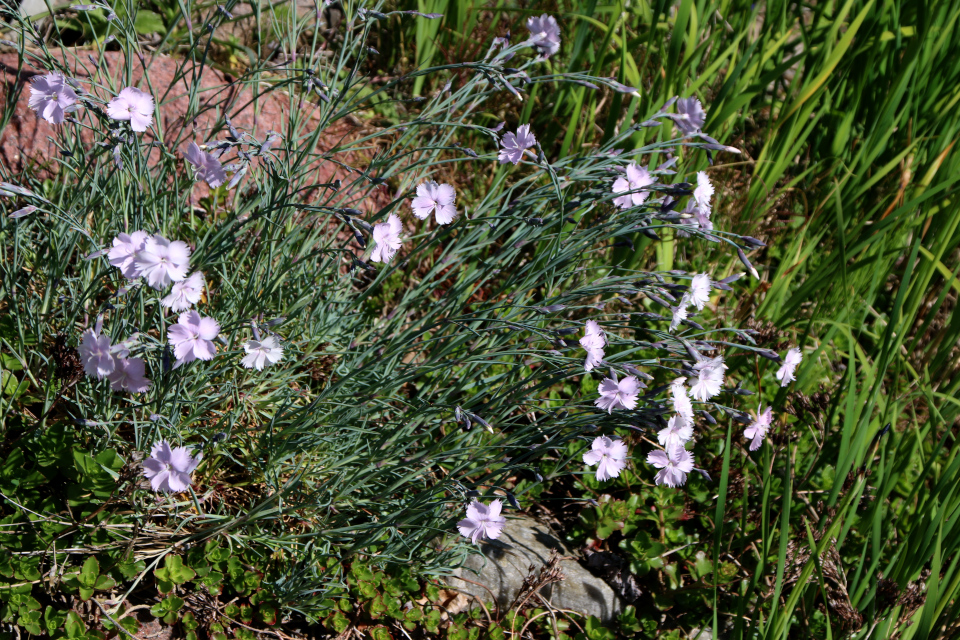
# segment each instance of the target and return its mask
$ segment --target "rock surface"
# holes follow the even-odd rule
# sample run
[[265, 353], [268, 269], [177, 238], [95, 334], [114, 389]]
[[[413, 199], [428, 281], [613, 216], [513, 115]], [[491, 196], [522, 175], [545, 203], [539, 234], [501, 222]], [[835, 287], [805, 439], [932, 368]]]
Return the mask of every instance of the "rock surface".
[[[288, 136], [291, 111], [295, 110], [302, 120], [301, 137], [320, 124], [320, 110], [314, 103], [293, 101], [288, 94], [280, 91], [253, 93], [250, 83], [241, 83], [214, 69], [161, 55], [133, 61], [130, 84], [152, 93], [158, 99], [156, 118], [162, 128], [163, 142], [170, 152], [181, 152], [191, 140], [199, 142], [215, 140], [226, 136], [225, 112], [237, 129], [263, 141], [271, 130]], [[20, 61], [15, 53], [0, 54], [0, 109], [4, 109], [13, 85], [21, 84], [21, 90], [9, 121], [0, 134], [0, 162], [10, 174], [18, 174], [30, 167], [38, 179], [52, 178], [60, 170], [55, 160], [61, 153], [60, 149], [78, 130], [81, 143], [87, 154], [93, 154], [96, 143], [105, 139], [105, 125], [86, 107], [72, 114], [86, 125], [52, 125], [41, 119], [28, 106], [30, 77], [49, 72], [32, 59]], [[343, 151], [361, 131], [343, 119], [326, 127], [315, 149], [316, 161], [310, 165], [309, 182], [313, 184], [329, 183], [339, 178], [349, 185], [370, 161], [366, 156], [353, 150]], [[88, 92], [93, 83], [123, 87], [124, 53], [109, 51], [95, 57], [87, 50], [67, 50], [66, 56], [56, 54], [68, 71]], [[361, 202], [351, 198], [354, 207], [374, 212], [391, 200], [384, 184]], [[282, 139], [273, 146], [273, 152], [284, 153], [291, 145], [290, 140]], [[198, 77], [195, 104], [191, 106], [190, 80]], [[156, 129], [153, 125], [143, 135], [144, 141], [157, 140]], [[200, 183], [195, 188], [195, 197], [206, 196], [206, 185]], [[104, 102], [113, 95], [97, 88], [96, 92]], [[160, 153], [155, 148], [149, 156], [152, 163]], [[302, 195], [305, 201], [316, 197], [312, 191]], [[336, 161], [323, 159], [329, 153]]]
[[575, 557], [551, 531], [548, 527], [528, 518], [508, 519], [500, 538], [480, 543], [483, 555], [472, 555], [456, 577], [450, 579], [450, 586], [489, 602], [492, 597], [486, 589], [460, 579], [460, 576], [486, 586], [496, 597], [498, 607], [506, 607], [512, 603], [532, 564], [537, 570], [549, 560], [552, 550], [558, 551], [564, 558], [559, 565], [566, 577], [562, 582], [550, 585], [541, 590], [541, 595], [556, 608], [577, 611], [585, 615], [594, 616], [605, 622], [612, 621], [622, 610], [622, 603], [611, 587], [581, 566]]

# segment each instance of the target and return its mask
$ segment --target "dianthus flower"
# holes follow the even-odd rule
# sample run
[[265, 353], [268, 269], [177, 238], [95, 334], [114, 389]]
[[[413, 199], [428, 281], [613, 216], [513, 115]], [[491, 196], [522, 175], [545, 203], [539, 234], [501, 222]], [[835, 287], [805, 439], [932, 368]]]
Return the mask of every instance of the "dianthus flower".
[[694, 365], [694, 370], [698, 372], [698, 378], [693, 384], [690, 390], [690, 395], [694, 398], [700, 401], [705, 401], [719, 393], [722, 387], [724, 378], [724, 370], [727, 368], [723, 361], [722, 355], [715, 358], [710, 358], [702, 360]]
[[500, 143], [502, 148], [499, 152], [498, 157], [499, 164], [503, 164], [510, 162], [515, 165], [519, 163], [523, 156], [526, 149], [536, 145], [536, 138], [530, 131], [530, 124], [525, 124], [518, 127], [516, 134], [509, 132], [504, 135]]
[[143, 462], [144, 474], [150, 480], [153, 490], [157, 492], [162, 491], [175, 493], [185, 491], [193, 483], [190, 475], [200, 462], [202, 454], [195, 457], [191, 456], [191, 451], [185, 447], [171, 448], [167, 440], [162, 440], [151, 448], [151, 456]]
[[203, 151], [195, 142], [191, 142], [183, 155], [186, 160], [193, 168], [195, 179], [205, 181], [212, 188], [217, 188], [225, 182], [227, 177], [224, 169], [219, 159], [211, 153]]
[[174, 368], [197, 359], [204, 360], [211, 360], [216, 353], [216, 347], [212, 342], [219, 333], [220, 326], [213, 318], [203, 317], [196, 311], [189, 311], [180, 315], [177, 324], [171, 326], [168, 330], [168, 341], [174, 349], [174, 354], [177, 359]]
[[141, 274], [154, 289], [163, 290], [173, 282], [184, 280], [189, 269], [189, 260], [190, 250], [187, 244], [181, 241], [171, 241], [157, 234], [146, 239], [142, 247], [135, 252], [135, 265]]
[[131, 280], [139, 278], [141, 274], [135, 263], [135, 256], [137, 251], [143, 248], [148, 237], [144, 231], [135, 231], [131, 234], [121, 233], [113, 240], [113, 246], [108, 253], [108, 257], [110, 264], [120, 269], [123, 276]]
[[60, 73], [52, 73], [42, 76], [35, 76], [30, 82], [31, 92], [28, 104], [39, 116], [52, 124], [60, 124], [64, 121], [66, 113], [77, 109], [78, 96], [72, 87], [66, 82], [66, 78]]
[[697, 175], [697, 186], [694, 190], [693, 196], [701, 213], [709, 217], [712, 210], [711, 199], [714, 194], [715, 190], [706, 172], [700, 171]]
[[458, 522], [458, 529], [463, 536], [470, 538], [475, 545], [481, 537], [488, 539], [495, 539], [499, 537], [506, 522], [505, 518], [500, 515], [502, 506], [500, 499], [493, 499], [489, 505], [485, 505], [476, 500], [472, 501], [466, 508], [466, 518]]
[[161, 300], [161, 305], [170, 309], [175, 312], [180, 312], [188, 309], [199, 302], [202, 296], [204, 285], [204, 278], [202, 272], [196, 271], [185, 279], [174, 283], [169, 294]]
[[686, 135], [691, 135], [699, 131], [705, 121], [705, 112], [702, 107], [701, 102], [696, 97], [680, 98], [676, 103], [677, 109], [677, 115], [672, 118], [676, 123], [678, 128]]
[[671, 382], [671, 392], [674, 409], [675, 412], [686, 418], [691, 422], [694, 416], [692, 405], [684, 385], [686, 377], [680, 377]]
[[139, 358], [115, 358], [116, 365], [114, 370], [108, 377], [111, 383], [111, 388], [115, 391], [126, 391], [132, 393], [138, 393], [147, 391], [150, 387], [152, 383], [145, 376], [145, 363], [143, 359]]
[[590, 371], [596, 366], [600, 364], [604, 356], [604, 351], [605, 341], [602, 330], [597, 322], [589, 320], [586, 323], [585, 335], [579, 341], [580, 345], [587, 351], [587, 356], [585, 360], [584, 367], [586, 371]]
[[[688, 215], [691, 217], [683, 219], [680, 226], [677, 230], [678, 237], [689, 237], [691, 234], [683, 227], [699, 228], [710, 232], [713, 228], [713, 222], [710, 220], [711, 210], [702, 211], [694, 199], [689, 199], [681, 213]], [[707, 238], [710, 242], [716, 242], [718, 240]]]
[[668, 422], [668, 426], [658, 432], [658, 442], [669, 452], [672, 448], [679, 445], [681, 446], [691, 439], [693, 435], [693, 426], [684, 415], [674, 415]]
[[600, 397], [594, 401], [596, 406], [611, 413], [616, 408], [635, 409], [640, 386], [637, 378], [629, 375], [618, 382], [615, 373], [613, 378], [606, 378], [600, 383], [599, 388]]
[[[375, 225], [373, 229], [373, 237], [376, 244], [371, 254], [371, 261], [378, 262], [388, 263], [398, 251], [401, 246], [400, 233], [402, 230], [402, 223], [399, 217], [395, 214], [391, 213], [386, 222]], [[440, 216], [438, 211], [438, 222]]]
[[423, 220], [429, 217], [434, 212], [437, 223], [442, 225], [451, 223], [458, 214], [454, 205], [456, 197], [455, 189], [448, 184], [440, 184], [428, 180], [417, 187], [417, 196], [411, 201], [411, 206], [416, 217]]
[[744, 431], [744, 437], [751, 440], [750, 451], [754, 451], [760, 448], [766, 435], [770, 428], [772, 423], [772, 406], [763, 411], [762, 404], [758, 408], [756, 419]]
[[655, 477], [656, 484], [663, 485], [673, 488], [681, 486], [685, 483], [687, 474], [693, 470], [694, 466], [693, 456], [681, 446], [676, 446], [672, 450], [666, 451], [658, 449], [650, 452], [647, 457], [647, 462], [660, 470]]
[[621, 471], [625, 468], [628, 451], [627, 446], [619, 439], [614, 439], [604, 436], [598, 436], [593, 440], [590, 451], [583, 454], [583, 462], [589, 466], [597, 465], [596, 476], [597, 481], [604, 481], [618, 476]]
[[274, 364], [282, 359], [283, 355], [283, 349], [276, 338], [271, 335], [261, 340], [251, 339], [243, 345], [247, 355], [242, 358], [241, 363], [246, 369], [254, 368], [261, 372], [267, 364]]
[[676, 330], [682, 322], [687, 319], [688, 315], [687, 306], [689, 303], [687, 296], [684, 296], [676, 307], [671, 308], [672, 312], [672, 317], [669, 329], [672, 332]]
[[702, 310], [705, 305], [709, 301], [712, 284], [708, 274], [698, 274], [693, 277], [690, 287], [688, 299], [696, 306], [698, 310]]
[[128, 120], [133, 131], [144, 132], [151, 124], [155, 106], [153, 96], [134, 87], [126, 87], [120, 91], [119, 95], [108, 102], [107, 111], [109, 117], [115, 120]]
[[644, 203], [649, 195], [649, 191], [636, 191], [654, 183], [654, 179], [646, 168], [642, 167], [632, 161], [626, 168], [625, 176], [618, 177], [613, 184], [612, 191], [616, 194], [631, 191], [635, 191], [613, 199], [613, 204], [622, 209], [627, 209], [633, 206], [638, 206]]
[[547, 58], [559, 51], [560, 45], [560, 29], [555, 17], [544, 14], [539, 17], [528, 17], [526, 25], [531, 33], [530, 43], [535, 47], [540, 56]]
[[111, 342], [108, 336], [99, 334], [93, 329], [88, 329], [81, 334], [81, 342], [78, 349], [85, 372], [88, 376], [100, 379], [112, 373], [116, 366], [115, 359], [111, 351]]
[[802, 351], [798, 348], [792, 348], [787, 352], [782, 365], [776, 374], [777, 379], [780, 381], [782, 387], [786, 387], [791, 381], [795, 380], [795, 370], [802, 360]]

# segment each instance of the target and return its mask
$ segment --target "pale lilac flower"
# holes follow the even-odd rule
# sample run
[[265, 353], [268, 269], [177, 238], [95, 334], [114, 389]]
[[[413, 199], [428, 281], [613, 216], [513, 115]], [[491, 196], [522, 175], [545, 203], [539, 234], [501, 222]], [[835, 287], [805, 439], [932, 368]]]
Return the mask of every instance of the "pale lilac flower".
[[530, 124], [525, 124], [518, 127], [516, 134], [508, 132], [504, 135], [500, 143], [502, 148], [499, 152], [498, 159], [500, 164], [504, 164], [510, 162], [515, 165], [519, 163], [523, 156], [526, 149], [536, 145], [536, 139], [534, 135], [530, 133]]
[[219, 333], [219, 324], [213, 319], [209, 317], [203, 317], [196, 311], [189, 311], [179, 315], [178, 324], [172, 325], [168, 330], [168, 341], [174, 349], [174, 354], [177, 359], [174, 369], [196, 359], [205, 360], [211, 360], [216, 353], [216, 347], [212, 342]]
[[272, 336], [268, 336], [262, 340], [251, 339], [243, 345], [247, 355], [242, 358], [241, 363], [246, 369], [254, 368], [261, 372], [267, 364], [274, 364], [282, 359], [283, 355], [283, 349], [276, 338]]
[[604, 481], [618, 476], [625, 467], [628, 452], [627, 447], [620, 439], [614, 439], [604, 436], [598, 436], [593, 440], [590, 451], [583, 454], [583, 462], [589, 466], [597, 465], [596, 476], [597, 481]]
[[164, 289], [172, 283], [185, 279], [189, 268], [189, 261], [190, 249], [187, 244], [181, 241], [171, 241], [157, 234], [146, 239], [142, 247], [135, 252], [135, 265], [141, 274], [154, 289], [160, 290]]
[[139, 358], [116, 358], [116, 368], [108, 377], [111, 383], [111, 388], [115, 391], [127, 391], [131, 393], [138, 393], [147, 391], [150, 387], [152, 383], [145, 377], [145, 363], [143, 359]]
[[148, 236], [144, 231], [135, 231], [131, 234], [121, 233], [113, 240], [113, 246], [108, 253], [108, 257], [110, 264], [120, 269], [123, 276], [131, 280], [139, 278], [141, 274], [135, 263], [135, 255], [137, 251], [143, 248]]
[[88, 376], [100, 379], [112, 373], [116, 366], [115, 359], [111, 351], [111, 342], [108, 336], [102, 335], [93, 329], [88, 329], [81, 334], [81, 342], [78, 349], [85, 372]]
[[454, 188], [448, 184], [440, 184], [428, 180], [417, 187], [417, 197], [413, 199], [411, 206], [416, 217], [423, 220], [429, 217], [431, 213], [435, 213], [437, 223], [442, 225], [451, 223], [457, 214], [454, 204], [456, 196]]
[[709, 217], [712, 210], [711, 199], [714, 194], [715, 190], [706, 172], [700, 171], [697, 175], [697, 186], [694, 190], [693, 196], [701, 213]]
[[542, 57], [547, 58], [559, 51], [560, 45], [560, 29], [555, 17], [544, 14], [539, 17], [528, 17], [526, 25], [531, 33], [530, 42]]
[[192, 483], [191, 474], [195, 469], [202, 458], [202, 454], [193, 457], [190, 450], [185, 447], [171, 448], [167, 440], [162, 440], [152, 447], [150, 457], [143, 462], [144, 474], [151, 482], [151, 486], [155, 492], [163, 491], [176, 493], [184, 491], [189, 488]]
[[204, 285], [204, 278], [202, 272], [196, 271], [185, 279], [174, 283], [169, 294], [161, 300], [161, 305], [170, 309], [175, 312], [185, 311], [200, 301], [202, 296]]
[[637, 378], [629, 375], [618, 382], [615, 373], [613, 378], [605, 378], [599, 385], [600, 398], [594, 401], [596, 406], [611, 413], [616, 408], [635, 409], [640, 386]]
[[687, 474], [694, 469], [694, 459], [691, 453], [687, 451], [681, 446], [677, 446], [668, 451], [660, 450], [651, 451], [647, 457], [647, 462], [660, 470], [655, 477], [656, 484], [663, 485], [673, 488], [681, 486], [685, 483]]
[[694, 370], [698, 371], [698, 377], [691, 387], [690, 391], [690, 395], [694, 398], [700, 401], [705, 401], [718, 394], [722, 388], [724, 377], [724, 370], [727, 368], [723, 361], [722, 355], [715, 358], [710, 358], [702, 360], [694, 365]]
[[402, 229], [402, 224], [400, 218], [395, 214], [391, 213], [386, 222], [375, 225], [373, 229], [373, 237], [376, 245], [372, 252], [370, 259], [374, 262], [389, 262], [397, 252], [401, 246], [401, 241], [399, 236]]
[[596, 366], [600, 364], [604, 356], [605, 339], [602, 331], [598, 323], [589, 319], [586, 323], [585, 336], [579, 340], [580, 345], [587, 351], [587, 356], [585, 360], [584, 367], [586, 371], [590, 371]]
[[782, 365], [776, 374], [776, 378], [780, 381], [782, 387], [786, 387], [791, 381], [795, 380], [795, 370], [802, 360], [802, 351], [798, 348], [792, 348], [787, 352]]
[[53, 124], [60, 124], [64, 121], [66, 113], [73, 111], [77, 108], [78, 96], [72, 87], [66, 82], [66, 78], [57, 72], [42, 76], [35, 76], [31, 81], [31, 93], [28, 103], [29, 107], [35, 110], [38, 116]]
[[658, 432], [658, 442], [668, 451], [672, 450], [675, 446], [682, 446], [692, 438], [693, 434], [693, 425], [684, 415], [674, 415], [668, 422], [668, 426]]
[[671, 385], [671, 391], [674, 411], [692, 422], [694, 415], [692, 405], [684, 385], [686, 377], [678, 377]]
[[682, 321], [687, 319], [688, 315], [687, 306], [689, 303], [687, 296], [684, 296], [676, 307], [672, 308], [672, 317], [669, 330], [672, 332], [676, 330], [682, 322]]
[[493, 499], [489, 505], [485, 505], [474, 499], [466, 508], [467, 518], [459, 521], [457, 525], [460, 532], [463, 536], [470, 538], [475, 545], [481, 537], [488, 539], [495, 539], [499, 537], [506, 522], [505, 518], [500, 514], [502, 506], [500, 499]]
[[155, 106], [153, 96], [134, 87], [126, 87], [120, 91], [119, 95], [108, 102], [107, 111], [109, 117], [115, 120], [128, 120], [134, 132], [144, 132], [151, 124]]
[[695, 97], [682, 98], [677, 101], [677, 115], [673, 118], [676, 123], [678, 128], [686, 135], [691, 135], [699, 131], [705, 121], [705, 112], [699, 100]]
[[[644, 188], [654, 183], [654, 179], [646, 168], [632, 162], [626, 167], [626, 175], [617, 178], [612, 186], [615, 194]], [[633, 206], [638, 206], [644, 203], [649, 195], [649, 191], [636, 191], [613, 199], [613, 203], [621, 209], [627, 209]]]
[[219, 159], [211, 153], [205, 152], [194, 142], [190, 142], [189, 146], [183, 154], [188, 163], [193, 167], [195, 179], [206, 181], [211, 188], [217, 188], [225, 182], [227, 177], [224, 169]]
[[764, 411], [761, 404], [758, 408], [757, 417], [744, 431], [744, 437], [751, 440], [750, 451], [755, 451], [760, 448], [772, 424], [772, 407], [769, 407]]
[[690, 288], [688, 300], [696, 306], [698, 310], [702, 310], [705, 305], [709, 301], [712, 284], [708, 274], [698, 274], [693, 277]]

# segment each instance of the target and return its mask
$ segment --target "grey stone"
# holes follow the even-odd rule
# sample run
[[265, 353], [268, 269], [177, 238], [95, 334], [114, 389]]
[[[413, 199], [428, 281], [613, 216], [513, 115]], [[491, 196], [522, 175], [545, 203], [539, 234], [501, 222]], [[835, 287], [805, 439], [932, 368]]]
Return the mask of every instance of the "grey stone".
[[[48, 3], [43, 0], [24, 0], [19, 6], [21, 15], [25, 17], [31, 17], [49, 13]], [[49, 6], [55, 10], [70, 5], [70, 0], [50, 0]]]
[[621, 612], [622, 602], [610, 586], [580, 565], [576, 558], [577, 554], [570, 552], [548, 527], [528, 518], [508, 519], [500, 538], [482, 542], [480, 546], [483, 555], [473, 554], [455, 576], [450, 578], [450, 585], [458, 590], [474, 595], [488, 603], [492, 598], [486, 589], [460, 579], [460, 576], [484, 585], [496, 596], [497, 605], [502, 608], [510, 605], [521, 587], [531, 565], [537, 570], [549, 560], [552, 549], [564, 556], [559, 565], [565, 576], [564, 581], [546, 586], [539, 592], [554, 608], [576, 611], [588, 616], [595, 616], [605, 622], [611, 621]]

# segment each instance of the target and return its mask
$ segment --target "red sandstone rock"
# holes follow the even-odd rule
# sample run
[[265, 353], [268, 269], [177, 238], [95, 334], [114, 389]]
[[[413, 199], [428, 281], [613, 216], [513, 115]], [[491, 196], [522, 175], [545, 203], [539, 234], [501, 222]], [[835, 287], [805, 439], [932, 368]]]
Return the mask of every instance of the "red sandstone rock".
[[[286, 135], [291, 109], [291, 96], [276, 90], [255, 96], [249, 84], [239, 83], [212, 68], [159, 55], [145, 60], [133, 59], [131, 85], [151, 93], [159, 106], [154, 116], [160, 123], [164, 145], [180, 154], [189, 141], [206, 142], [225, 138], [227, 131], [221, 114], [226, 112], [237, 129], [263, 141], [271, 130]], [[71, 114], [86, 125], [82, 129], [73, 124], [52, 125], [41, 119], [28, 107], [30, 77], [49, 72], [36, 64], [20, 64], [16, 54], [0, 54], [0, 77], [8, 90], [11, 84], [23, 84], [11, 121], [0, 134], [0, 161], [14, 176], [33, 164], [36, 177], [47, 178], [57, 173], [56, 158], [61, 154], [54, 141], [79, 129], [83, 147], [89, 154], [97, 142], [105, 140], [105, 127], [86, 106]], [[106, 101], [128, 83], [124, 79], [124, 52], [106, 52], [101, 58], [85, 50], [72, 50], [63, 58], [71, 76], [79, 80], [82, 88]], [[317, 161], [312, 164], [311, 184], [328, 183], [338, 178], [346, 185], [357, 175], [331, 161]], [[326, 128], [318, 146], [317, 152], [327, 152], [352, 136], [354, 127], [342, 120]], [[309, 128], [319, 125], [319, 111], [313, 103], [298, 102], [294, 107]], [[373, 212], [390, 201], [384, 189], [378, 189], [374, 200], [367, 199], [360, 208]], [[367, 161], [354, 152], [336, 155], [337, 162], [363, 169]], [[197, 75], [199, 80], [195, 106], [191, 111], [190, 86]], [[196, 186], [194, 196], [201, 197], [207, 193], [206, 184]], [[156, 140], [152, 127], [144, 135], [144, 141]], [[274, 151], [282, 150], [286, 142], [278, 141], [273, 147]], [[0, 97], [0, 107], [5, 107], [7, 90]], [[155, 153], [151, 159], [155, 162], [159, 154]], [[112, 93], [103, 86], [115, 88]], [[147, 81], [143, 79], [145, 65]]]

